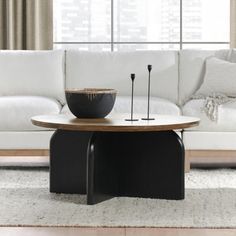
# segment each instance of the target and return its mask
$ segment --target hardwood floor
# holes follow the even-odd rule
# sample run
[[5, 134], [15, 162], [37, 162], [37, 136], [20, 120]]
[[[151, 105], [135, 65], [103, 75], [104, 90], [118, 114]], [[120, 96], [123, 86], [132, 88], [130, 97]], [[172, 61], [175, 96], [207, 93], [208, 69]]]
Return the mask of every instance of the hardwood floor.
[[236, 229], [189, 229], [171, 228], [128, 228], [127, 227], [125, 236], [132, 236], [136, 235], [141, 236], [235, 236], [236, 234]]
[[78, 228], [72, 227], [73, 228], [65, 227], [0, 227], [0, 235], [3, 236], [66, 236], [125, 236], [132, 236], [136, 235], [141, 236], [236, 236], [236, 229], [191, 229], [169, 228], [82, 228], [76, 227]]

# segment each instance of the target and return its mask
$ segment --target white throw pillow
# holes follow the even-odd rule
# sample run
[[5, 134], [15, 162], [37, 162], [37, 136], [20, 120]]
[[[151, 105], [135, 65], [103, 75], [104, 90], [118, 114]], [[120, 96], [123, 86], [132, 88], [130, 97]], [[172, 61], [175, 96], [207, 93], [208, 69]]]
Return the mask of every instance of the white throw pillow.
[[17, 96], [21, 95], [28, 96], [41, 96], [50, 97], [56, 99], [62, 103], [65, 103], [64, 88], [65, 81], [64, 76], [64, 51], [57, 50], [41, 51], [20, 51], [16, 50], [10, 51], [6, 50], [2, 50], [0, 53], [0, 96]]
[[204, 79], [202, 84], [198, 91], [195, 93], [198, 95], [200, 94], [205, 95], [209, 95], [213, 93], [221, 93], [226, 95], [235, 97], [236, 95], [236, 63], [233, 63], [213, 57], [206, 59], [206, 69]]

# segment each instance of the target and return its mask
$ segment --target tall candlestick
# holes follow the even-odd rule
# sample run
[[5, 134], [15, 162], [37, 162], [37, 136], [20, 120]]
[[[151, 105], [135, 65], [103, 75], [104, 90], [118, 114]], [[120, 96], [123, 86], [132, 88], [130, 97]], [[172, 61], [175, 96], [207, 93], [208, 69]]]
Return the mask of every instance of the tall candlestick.
[[147, 116], [146, 118], [142, 118], [142, 120], [155, 120], [155, 118], [150, 118], [150, 91], [151, 83], [150, 79], [151, 81], [150, 77], [152, 68], [152, 65], [148, 65], [147, 68], [149, 73], [148, 80], [148, 101], [147, 112]]

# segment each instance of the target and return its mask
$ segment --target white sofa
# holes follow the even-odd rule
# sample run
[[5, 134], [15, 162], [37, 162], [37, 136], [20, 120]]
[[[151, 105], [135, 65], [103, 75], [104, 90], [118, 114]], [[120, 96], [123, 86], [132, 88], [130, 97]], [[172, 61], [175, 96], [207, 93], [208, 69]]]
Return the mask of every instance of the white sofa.
[[199, 127], [182, 131], [182, 135], [186, 150], [187, 157], [191, 157], [195, 163], [205, 158], [209, 163], [234, 164], [233, 158], [236, 157], [236, 102], [219, 106], [219, 122], [211, 122], [201, 109], [204, 100], [189, 100], [192, 94], [198, 89], [202, 82], [204, 71], [204, 62], [206, 58], [213, 55], [222, 59], [228, 60], [230, 56], [230, 50], [207, 51], [193, 50], [171, 51], [115, 52], [83, 52], [75, 50], [64, 51], [56, 50], [54, 51], [0, 51], [0, 150], [44, 150], [49, 148], [49, 140], [53, 131], [32, 125], [30, 120], [32, 116], [44, 114], [56, 114], [69, 112], [64, 95], [64, 88], [103, 87], [115, 88], [119, 91], [113, 112], [129, 112], [130, 106], [130, 73], [136, 73], [134, 111], [138, 113], [146, 113], [147, 71], [147, 64], [152, 64], [153, 68], [151, 77], [152, 89], [151, 113], [161, 114], [194, 116], [202, 119]]

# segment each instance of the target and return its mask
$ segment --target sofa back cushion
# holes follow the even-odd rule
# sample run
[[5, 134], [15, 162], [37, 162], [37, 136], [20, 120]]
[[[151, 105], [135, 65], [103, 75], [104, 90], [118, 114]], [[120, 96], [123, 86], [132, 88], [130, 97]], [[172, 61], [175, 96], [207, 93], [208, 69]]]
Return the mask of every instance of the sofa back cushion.
[[0, 53], [0, 96], [25, 95], [43, 96], [48, 97], [54, 98], [58, 100], [62, 103], [66, 102], [65, 101], [64, 90], [64, 51], [58, 51], [60, 50], [52, 51], [8, 51], [2, 50]]
[[131, 87], [130, 73], [136, 73], [135, 86], [135, 95], [147, 95], [147, 84], [148, 74], [147, 65], [152, 64], [151, 81], [151, 94], [154, 96], [168, 99], [176, 103], [178, 99], [178, 53], [174, 51], [164, 51], [114, 52], [84, 52], [76, 50], [68, 50], [66, 53], [66, 88], [73, 88], [100, 87], [113, 88], [117, 90], [119, 95], [130, 95]]
[[183, 50], [179, 52], [179, 102], [180, 104], [184, 104], [199, 88], [202, 84], [205, 72], [205, 60], [210, 57], [214, 56], [220, 59], [227, 60], [229, 55], [230, 50], [219, 50], [215, 51], [211, 50]]

